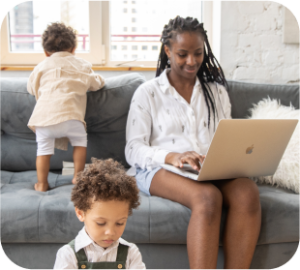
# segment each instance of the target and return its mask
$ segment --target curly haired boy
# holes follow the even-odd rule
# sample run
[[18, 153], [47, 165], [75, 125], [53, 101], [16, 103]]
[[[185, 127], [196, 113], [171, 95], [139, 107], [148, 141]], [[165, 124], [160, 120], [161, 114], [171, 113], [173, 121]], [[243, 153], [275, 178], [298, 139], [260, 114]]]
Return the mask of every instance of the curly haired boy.
[[84, 226], [73, 241], [59, 249], [56, 258], [54, 269], [74, 268], [72, 269], [89, 269], [93, 268], [100, 269], [145, 269], [145, 265], [142, 261], [142, 257], [136, 245], [128, 242], [121, 238], [125, 228], [128, 217], [139, 205], [139, 192], [134, 178], [127, 175], [122, 165], [112, 159], [104, 160], [98, 160], [92, 157], [92, 164], [86, 169], [78, 174], [76, 183], [72, 191], [71, 199], [74, 203], [76, 215], [81, 222], [84, 222]]

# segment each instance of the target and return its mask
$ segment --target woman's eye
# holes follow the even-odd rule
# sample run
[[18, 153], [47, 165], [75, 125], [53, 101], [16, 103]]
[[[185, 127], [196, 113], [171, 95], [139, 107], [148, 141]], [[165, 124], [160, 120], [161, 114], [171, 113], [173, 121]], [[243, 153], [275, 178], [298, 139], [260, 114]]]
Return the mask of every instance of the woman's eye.
[[197, 53], [196, 56], [198, 56], [202, 55], [202, 53]]
[[178, 56], [184, 58], [182, 57], [186, 57], [186, 55], [178, 54]]
[[106, 223], [97, 223], [97, 225], [102, 226], [106, 225], [104, 224]]
[[117, 223], [117, 226], [123, 226], [125, 224], [123, 223]]

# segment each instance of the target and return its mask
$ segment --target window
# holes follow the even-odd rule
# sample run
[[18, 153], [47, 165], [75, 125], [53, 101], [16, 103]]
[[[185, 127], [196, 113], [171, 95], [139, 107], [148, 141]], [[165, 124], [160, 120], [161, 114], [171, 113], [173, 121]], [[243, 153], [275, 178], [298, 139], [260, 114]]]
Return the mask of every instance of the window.
[[[111, 44], [117, 44], [126, 42], [130, 45], [132, 50], [138, 55], [140, 63], [144, 65], [149, 65], [156, 66], [157, 61], [161, 45], [160, 38], [164, 25], [168, 23], [169, 19], [174, 18], [178, 15], [185, 17], [189, 16], [197, 18], [202, 23], [202, 2], [197, 0], [186, 0], [184, 3], [178, 0], [168, 1], [160, 1], [158, 6], [156, 1], [135, 1], [134, 5], [131, 4], [130, 10], [127, 11], [132, 14], [123, 14], [125, 18], [120, 18], [117, 11], [121, 9], [118, 0], [110, 1], [110, 10], [111, 14], [110, 19], [110, 27], [111, 31], [110, 40], [109, 40]], [[123, 25], [129, 27], [128, 32], [121, 35], [119, 30], [121, 21]], [[119, 64], [122, 60], [122, 54], [120, 57], [109, 62]], [[132, 57], [133, 53], [128, 55], [129, 60], [134, 60]], [[135, 50], [133, 46], [138, 46]], [[128, 41], [124, 41], [126, 37]], [[136, 65], [137, 61], [132, 65]], [[132, 24], [138, 22], [138, 24]]]
[[[8, 13], [1, 26], [1, 65], [35, 65], [42, 61], [45, 57], [41, 43], [41, 35], [49, 23], [57, 21], [61, 21], [68, 25], [72, 26], [78, 33], [77, 37], [78, 45], [76, 52], [77, 56], [85, 59], [93, 64], [102, 65], [105, 63], [105, 58], [103, 42], [103, 38], [97, 33], [102, 23], [102, 19], [99, 15], [99, 8], [101, 11], [101, 6], [100, 2], [76, 1], [27, 1], [13, 7]], [[93, 24], [88, 23], [92, 18]]]
[[123, 55], [123, 58], [126, 59], [127, 59], [127, 55]]
[[123, 11], [123, 13], [127, 13], [127, 8], [124, 8]]
[[122, 50], [127, 50], [127, 45], [122, 45]]
[[135, 54], [136, 55], [132, 55], [132, 59], [137, 59], [138, 56]]
[[[183, 17], [197, 17], [199, 21], [202, 21], [202, 6], [201, 1], [195, 0], [185, 0], [184, 6], [180, 0], [169, 1], [161, 1], [158, 7], [156, 1], [123, 1], [119, 0], [109, 1], [49, 1], [39, 1], [25, 2], [15, 7], [11, 10], [10, 16], [6, 17], [1, 28], [1, 59], [2, 65], [34, 65], [42, 61], [45, 57], [42, 51], [40, 37], [49, 22], [65, 20], [63, 16], [75, 20], [77, 26], [74, 26], [78, 33], [78, 49], [75, 51], [77, 56], [85, 59], [95, 65], [105, 65], [114, 66], [124, 60], [122, 49], [124, 45], [134, 50], [136, 54], [128, 54], [127, 57], [130, 61], [133, 55], [138, 55], [139, 60], [132, 64], [138, 63], [147, 66], [156, 66], [160, 45], [160, 38], [163, 27], [169, 20], [179, 14]], [[24, 4], [32, 5], [26, 12], [29, 21], [32, 21], [33, 27], [28, 23], [21, 24], [23, 28], [23, 33], [15, 27], [10, 20], [13, 20], [13, 16], [21, 16], [21, 10], [20, 6]], [[212, 12], [212, 8], [207, 9], [208, 2], [203, 1], [203, 7], [205, 10], [204, 14], [207, 21], [203, 21], [209, 36], [212, 30], [208, 29], [211, 22]], [[134, 32], [133, 28], [136, 22], [139, 22], [139, 26]], [[155, 19], [153, 20], [152, 10], [156, 10]], [[56, 11], [50, 12], [50, 7], [56, 7]], [[127, 6], [128, 3], [132, 5], [129, 10]], [[127, 8], [127, 13], [123, 13], [124, 8]], [[25, 32], [31, 32], [29, 37]], [[41, 6], [38, 10], [38, 4]], [[40, 28], [39, 32], [35, 31]]]

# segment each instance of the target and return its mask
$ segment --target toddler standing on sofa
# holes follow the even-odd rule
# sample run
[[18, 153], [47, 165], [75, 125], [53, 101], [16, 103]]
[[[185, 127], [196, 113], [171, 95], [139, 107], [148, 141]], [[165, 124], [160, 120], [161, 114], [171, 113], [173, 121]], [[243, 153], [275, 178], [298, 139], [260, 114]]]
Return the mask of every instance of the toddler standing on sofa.
[[45, 191], [49, 189], [48, 182], [48, 175], [50, 167], [50, 159], [54, 152], [54, 147], [65, 150], [67, 150], [68, 142], [67, 137], [73, 147], [74, 175], [72, 182], [75, 183], [75, 175], [84, 169], [86, 158], [87, 137], [86, 130], [86, 125], [84, 120], [87, 100], [86, 94], [87, 90], [96, 91], [104, 86], [104, 80], [101, 76], [94, 73], [89, 62], [74, 56], [77, 43], [75, 31], [70, 27], [65, 26], [63, 23], [51, 23], [44, 32], [42, 36], [42, 45], [47, 58], [40, 63], [35, 67], [28, 80], [27, 89], [30, 94], [34, 95], [37, 101], [29, 122], [27, 126], [36, 133], [37, 151], [36, 166], [38, 183], [33, 187], [38, 191]]
[[139, 250], [135, 244], [128, 242], [121, 238], [125, 228], [128, 216], [132, 213], [132, 209], [138, 208], [139, 202], [139, 192], [134, 178], [127, 175], [122, 165], [112, 159], [104, 160], [98, 160], [92, 157], [92, 164], [86, 169], [77, 175], [77, 180], [72, 192], [71, 198], [75, 207], [75, 212], [79, 220], [84, 223], [84, 227], [79, 232], [75, 239], [58, 250], [54, 267], [56, 269], [141, 269], [145, 269], [145, 265], [142, 261], [142, 257]]

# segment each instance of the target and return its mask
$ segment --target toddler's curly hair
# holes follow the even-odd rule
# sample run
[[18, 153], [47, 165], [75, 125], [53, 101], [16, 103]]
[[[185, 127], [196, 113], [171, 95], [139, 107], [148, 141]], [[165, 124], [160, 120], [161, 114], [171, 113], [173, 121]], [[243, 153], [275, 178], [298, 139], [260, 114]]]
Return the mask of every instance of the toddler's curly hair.
[[92, 164], [90, 164], [88, 168], [78, 174], [76, 179], [77, 181], [72, 191], [71, 198], [75, 207], [85, 212], [90, 209], [94, 201], [103, 201], [114, 200], [128, 202], [129, 204], [129, 214], [132, 214], [132, 209], [139, 207], [139, 191], [137, 187], [135, 178], [127, 175], [122, 165], [113, 159], [101, 160], [92, 157]]
[[49, 52], [50, 53], [62, 51], [70, 51], [77, 46], [77, 42], [76, 32], [72, 27], [68, 26], [67, 26], [63, 23], [55, 22], [47, 26], [47, 28], [42, 35], [42, 45], [45, 51]]

